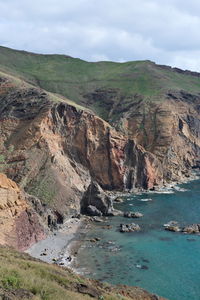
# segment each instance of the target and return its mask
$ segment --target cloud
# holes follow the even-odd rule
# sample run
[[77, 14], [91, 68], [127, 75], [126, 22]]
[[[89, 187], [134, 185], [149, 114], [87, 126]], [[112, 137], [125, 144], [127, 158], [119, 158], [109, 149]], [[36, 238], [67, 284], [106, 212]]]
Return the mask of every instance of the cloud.
[[18, 49], [42, 53], [61, 53], [91, 61], [104, 60], [120, 61], [149, 59], [162, 64], [169, 64], [184, 68], [200, 71], [200, 63], [199, 59], [200, 45], [200, 36], [198, 32], [200, 27], [200, 4], [199, 0], [192, 0], [188, 1], [178, 0], [100, 0], [76, 0], [72, 1], [66, 0], [36, 0], [32, 1], [18, 0], [0, 0], [0, 44], [6, 46]]

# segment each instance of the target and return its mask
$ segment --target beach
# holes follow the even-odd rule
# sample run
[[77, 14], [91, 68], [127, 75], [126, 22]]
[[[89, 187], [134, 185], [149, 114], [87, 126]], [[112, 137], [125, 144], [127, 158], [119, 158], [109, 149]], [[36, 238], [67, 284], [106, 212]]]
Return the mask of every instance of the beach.
[[72, 218], [68, 218], [61, 227], [61, 228], [55, 231], [50, 233], [45, 239], [40, 241], [29, 248], [26, 252], [32, 256], [41, 260], [48, 263], [55, 263], [59, 265], [67, 267], [71, 267], [75, 257], [77, 247], [81, 240], [81, 236], [86, 229], [87, 225], [84, 219]]

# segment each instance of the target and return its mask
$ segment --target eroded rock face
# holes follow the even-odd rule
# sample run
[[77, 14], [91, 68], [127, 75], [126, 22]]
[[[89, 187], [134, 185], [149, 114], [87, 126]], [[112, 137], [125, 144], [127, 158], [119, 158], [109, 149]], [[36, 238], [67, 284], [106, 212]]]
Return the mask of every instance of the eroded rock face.
[[[5, 172], [18, 183], [30, 194], [40, 199], [47, 209], [51, 208], [59, 214], [72, 213], [80, 210], [80, 201], [92, 181], [96, 181], [103, 189], [114, 190], [134, 189], [135, 187], [150, 188], [161, 183], [163, 179], [159, 160], [152, 154], [124, 135], [114, 129], [106, 122], [89, 111], [83, 110], [63, 102], [53, 103], [45, 93], [36, 89], [18, 89], [4, 91], [1, 101], [2, 105], [0, 109], [0, 129], [2, 133], [0, 140], [1, 153], [7, 153], [7, 161]], [[12, 147], [13, 151], [7, 151]]]
[[113, 208], [111, 200], [98, 184], [95, 182], [91, 182], [86, 192], [85, 192], [81, 201], [81, 212], [84, 213], [88, 214], [92, 216], [97, 216], [108, 215], [112, 212]]
[[11, 180], [7, 178], [5, 174], [0, 174], [0, 245], [9, 245], [14, 247], [20, 250], [24, 250], [36, 242], [44, 238], [45, 236], [43, 227], [40, 223], [39, 219], [37, 215], [27, 203], [24, 195], [20, 190], [17, 184]]
[[[50, 97], [42, 91], [35, 88], [5, 88], [5, 82], [0, 82], [0, 95], [1, 99], [0, 118], [0, 153], [6, 153], [6, 165], [5, 172], [12, 179], [18, 183], [30, 194], [36, 196], [44, 204], [59, 216], [63, 216], [68, 213], [73, 214], [81, 210], [80, 200], [89, 188], [91, 182], [95, 181], [103, 190], [133, 190], [137, 188], [152, 189], [156, 186], [172, 180], [181, 180], [190, 175], [190, 170], [198, 164], [200, 153], [200, 124], [199, 111], [200, 97], [183, 93], [167, 93], [165, 101], [156, 103], [145, 102], [141, 99], [133, 103], [131, 107], [122, 114], [117, 126], [121, 131], [116, 130], [106, 122], [89, 111], [69, 104], [65, 102], [52, 102]], [[53, 227], [54, 219], [50, 216], [49, 222]]]
[[[161, 164], [159, 167], [165, 181], [170, 181], [172, 180], [179, 181], [189, 176], [192, 168], [198, 166], [198, 162], [200, 155], [200, 118], [199, 111], [200, 99], [199, 95], [192, 95], [182, 91], [167, 93], [165, 101], [149, 102], [141, 101], [132, 105], [128, 112], [124, 113], [120, 121], [121, 127], [127, 133], [130, 138], [134, 139], [148, 151], [158, 158]], [[155, 172], [150, 176], [151, 177], [155, 176]], [[150, 175], [151, 174], [150, 167], [149, 168]]]

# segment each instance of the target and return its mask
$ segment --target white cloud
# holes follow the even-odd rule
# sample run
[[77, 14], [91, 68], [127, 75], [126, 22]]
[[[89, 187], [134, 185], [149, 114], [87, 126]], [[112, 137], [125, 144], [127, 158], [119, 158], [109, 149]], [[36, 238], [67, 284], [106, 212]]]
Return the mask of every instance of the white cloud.
[[199, 33], [200, 23], [200, 0], [194, 0], [187, 1], [181, 0], [79, 0], [70, 1], [68, 0], [36, 0], [32, 1], [18, 0], [0, 0], [0, 44], [14, 48], [43, 53], [61, 53], [92, 61], [99, 60], [109, 60], [116, 61], [150, 59], [162, 64], [171, 64], [183, 68], [191, 69], [200, 71], [200, 63], [199, 59], [200, 45], [200, 37]]

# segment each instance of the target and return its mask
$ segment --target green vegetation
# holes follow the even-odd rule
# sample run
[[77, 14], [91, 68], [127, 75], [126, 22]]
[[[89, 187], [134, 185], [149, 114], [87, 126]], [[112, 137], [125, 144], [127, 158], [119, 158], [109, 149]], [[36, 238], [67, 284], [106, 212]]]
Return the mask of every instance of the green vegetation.
[[54, 178], [49, 175], [47, 178], [47, 176], [43, 176], [43, 174], [41, 174], [36, 182], [32, 183], [30, 191], [30, 193], [42, 200], [43, 202], [47, 204], [51, 204], [52, 203], [54, 199], [56, 194]]
[[[102, 117], [108, 119], [109, 113], [113, 106], [120, 103], [125, 107], [137, 100], [137, 95], [141, 96], [143, 100], [162, 101], [165, 97], [166, 92], [172, 90], [176, 91], [183, 90], [194, 93], [200, 93], [200, 78], [189, 75], [176, 72], [166, 68], [161, 68], [151, 61], [138, 61], [122, 63], [106, 62], [88, 62], [78, 59], [62, 55], [42, 55], [9, 49], [4, 47], [0, 47], [0, 70], [20, 78], [30, 83], [43, 88], [48, 91], [62, 95], [76, 102], [76, 103], [92, 109]], [[85, 96], [99, 89], [106, 89], [104, 90], [114, 89], [117, 94], [113, 99], [114, 103], [109, 105], [109, 98], [107, 102], [98, 97], [92, 100]]]
[[[111, 286], [107, 284], [103, 285], [95, 281], [91, 281], [75, 274], [70, 270], [53, 265], [47, 264], [35, 259], [24, 253], [20, 253], [10, 248], [0, 247], [0, 299], [19, 299], [48, 300], [71, 300], [69, 299], [78, 300], [83, 300], [94, 299], [94, 294], [96, 299], [107, 300], [117, 300], [121, 299], [125, 300], [132, 299], [139, 299], [140, 294], [145, 293], [136, 288], [128, 288], [123, 290], [119, 288]], [[129, 291], [130, 297], [124, 296], [125, 291]], [[13, 297], [7, 298], [10, 293], [15, 294], [15, 298]], [[29, 297], [24, 296], [29, 292]], [[123, 298], [120, 292], [121, 290], [123, 293]]]
[[8, 167], [8, 163], [7, 163], [9, 159], [9, 156], [12, 155], [12, 154], [14, 150], [14, 148], [12, 144], [11, 146], [9, 146], [6, 152], [4, 151], [5, 152], [0, 152], [0, 172], [5, 172], [6, 168]]

